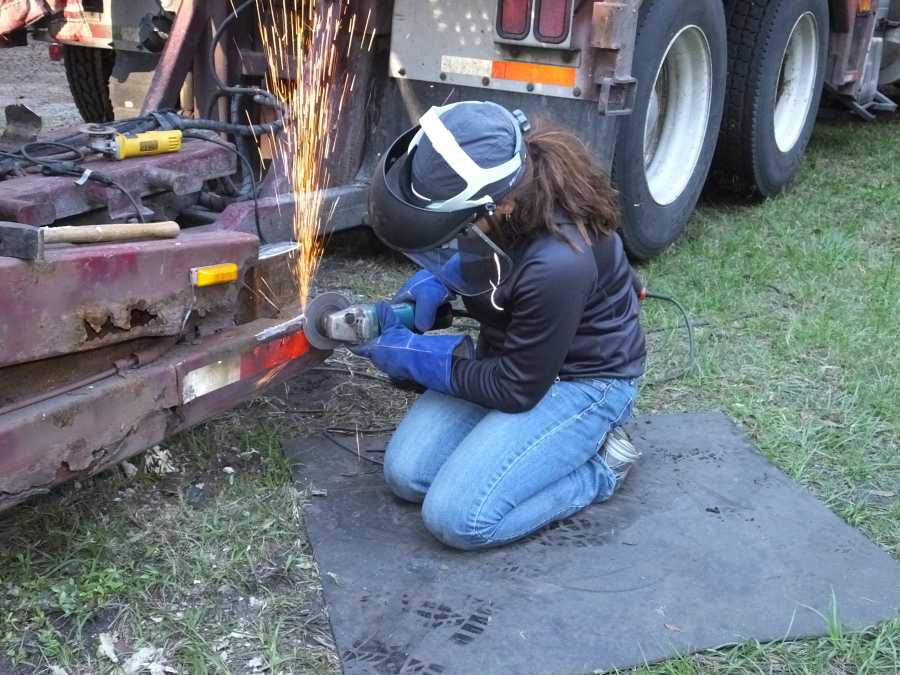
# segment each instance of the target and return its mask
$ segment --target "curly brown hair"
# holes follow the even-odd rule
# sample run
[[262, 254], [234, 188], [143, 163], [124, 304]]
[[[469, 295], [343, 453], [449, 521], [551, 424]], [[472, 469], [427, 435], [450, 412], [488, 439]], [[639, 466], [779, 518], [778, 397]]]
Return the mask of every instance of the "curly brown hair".
[[503, 202], [512, 206], [512, 212], [506, 217], [496, 214], [490, 218], [491, 230], [509, 246], [548, 232], [566, 242], [576, 250], [581, 250], [578, 243], [565, 234], [559, 225], [559, 211], [564, 211], [575, 225], [585, 243], [590, 247], [592, 239], [610, 235], [617, 230], [619, 225], [618, 193], [612, 186], [608, 173], [596, 163], [587, 145], [571, 130], [540, 120], [525, 137], [528, 158], [525, 172], [520, 183]]

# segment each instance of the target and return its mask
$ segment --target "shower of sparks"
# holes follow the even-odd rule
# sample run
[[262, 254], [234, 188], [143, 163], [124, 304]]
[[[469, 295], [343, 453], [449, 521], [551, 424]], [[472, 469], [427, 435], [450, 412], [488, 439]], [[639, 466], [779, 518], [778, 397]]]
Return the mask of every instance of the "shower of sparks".
[[321, 236], [324, 222], [334, 213], [323, 213], [322, 190], [329, 185], [328, 160], [336, 147], [340, 116], [345, 102], [354, 88], [355, 78], [339, 66], [354, 48], [371, 48], [374, 32], [368, 33], [369, 19], [367, 15], [361, 33], [354, 33], [357, 26], [357, 15], [347, 15], [345, 2], [329, 3], [326, 10], [314, 0], [256, 0], [262, 46], [267, 60], [267, 86], [284, 104], [285, 129], [279, 142], [274, 144], [273, 161], [279, 162], [290, 183], [295, 199], [293, 226], [295, 238], [299, 245], [295, 266], [300, 305], [305, 307], [325, 248]]

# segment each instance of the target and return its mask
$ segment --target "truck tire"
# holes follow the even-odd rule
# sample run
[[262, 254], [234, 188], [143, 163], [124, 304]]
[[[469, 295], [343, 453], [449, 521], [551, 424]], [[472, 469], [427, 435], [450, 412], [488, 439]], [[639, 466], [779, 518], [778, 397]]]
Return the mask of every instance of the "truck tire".
[[623, 216], [622, 237], [629, 254], [635, 259], [647, 259], [659, 254], [679, 237], [696, 205], [709, 173], [721, 121], [726, 81], [726, 23], [721, 0], [692, 0], [688, 2], [674, 2], [670, 0], [648, 0], [641, 5], [633, 71], [638, 82], [633, 114], [625, 119], [617, 140], [613, 169], [614, 180], [620, 192]]
[[828, 0], [728, 0], [726, 9], [729, 45], [729, 81], [724, 119], [715, 161], [715, 175], [718, 183], [735, 190], [769, 197], [781, 192], [797, 171], [813, 131], [823, 88], [830, 30]]
[[63, 58], [68, 85], [80, 114], [85, 121], [91, 123], [105, 123], [113, 120], [113, 111], [110, 97], [109, 82], [115, 60], [115, 51], [97, 48], [69, 46], [63, 47]]

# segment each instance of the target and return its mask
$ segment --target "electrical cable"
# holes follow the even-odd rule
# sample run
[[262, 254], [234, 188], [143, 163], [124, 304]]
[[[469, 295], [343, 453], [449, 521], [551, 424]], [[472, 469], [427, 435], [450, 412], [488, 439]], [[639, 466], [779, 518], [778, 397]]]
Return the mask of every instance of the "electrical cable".
[[645, 382], [644, 386], [655, 386], [673, 381], [682, 377], [692, 370], [696, 365], [696, 345], [693, 324], [684, 306], [672, 296], [658, 293], [646, 292], [645, 297], [651, 299], [667, 302], [675, 306], [680, 313], [687, 331], [688, 343], [688, 362], [684, 367], [669, 375], [655, 380]]
[[244, 11], [251, 5], [255, 4], [257, 0], [246, 0], [232, 10], [223, 21], [212, 38], [208, 51], [208, 58], [209, 72], [220, 90], [227, 90], [229, 87], [221, 79], [215, 69], [215, 51], [224, 34], [229, 27], [239, 16]]
[[[363, 451], [358, 448], [350, 447], [337, 438], [335, 432], [330, 428], [326, 428], [322, 433], [324, 437], [343, 450], [354, 455], [359, 458], [376, 465], [383, 466], [383, 461], [379, 461], [373, 458], [368, 456], [369, 451]], [[365, 435], [366, 431], [360, 430], [360, 435]], [[373, 454], [383, 454], [383, 451], [378, 451]]]
[[175, 129], [184, 131], [191, 130], [203, 130], [249, 137], [256, 137], [281, 131], [284, 125], [283, 120], [277, 120], [272, 122], [260, 124], [248, 124], [224, 122], [208, 119], [196, 119], [182, 117], [172, 112], [164, 112], [162, 113], [153, 113], [163, 129]]
[[[85, 153], [79, 148], [71, 144], [60, 141], [37, 141], [23, 145], [19, 152], [23, 158], [35, 165], [48, 166], [58, 163], [65, 162], [75, 163], [84, 161], [85, 157]], [[58, 155], [46, 155], [36, 156], [31, 153], [37, 147], [48, 147], [63, 148], [64, 154], [71, 154], [75, 157], [65, 157]]]
[[[232, 30], [234, 23], [245, 10], [256, 5], [257, 0], [245, 0], [236, 7], [232, 0], [232, 11], [226, 16], [213, 35], [207, 53], [208, 70], [217, 88], [209, 101], [202, 127], [232, 136], [234, 145], [241, 153], [249, 154], [249, 136], [256, 140], [261, 136], [268, 134], [276, 135], [284, 129], [284, 104], [270, 92], [260, 88], [237, 85], [233, 86], [225, 83], [216, 71], [215, 54], [217, 48], [225, 35]], [[269, 123], [250, 125], [241, 123], [242, 100], [248, 96], [254, 103], [278, 110], [278, 119]], [[221, 97], [229, 97], [228, 109], [229, 123], [213, 121], [213, 116], [218, 102]], [[242, 175], [238, 188], [229, 178], [226, 182], [226, 186], [244, 197], [252, 186], [248, 184], [248, 175]], [[189, 125], [180, 128], [191, 128]]]
[[341, 368], [324, 366], [320, 366], [307, 369], [307, 372], [328, 372], [348, 375], [352, 378], [357, 377], [364, 378], [390, 385], [392, 382], [388, 377], [368, 373], [355, 371], [349, 368]]
[[395, 426], [375, 428], [353, 428], [338, 426], [330, 426], [325, 430], [335, 433], [347, 435], [353, 435], [360, 434], [367, 435], [390, 433], [394, 432], [397, 427]]
[[[91, 180], [116, 189], [126, 196], [134, 211], [138, 222], [142, 223], [146, 222], [143, 216], [140, 206], [134, 196], [123, 186], [114, 179], [102, 173], [86, 169], [80, 164], [86, 157], [85, 153], [79, 148], [71, 144], [60, 141], [37, 141], [24, 145], [19, 151], [23, 159], [32, 164], [42, 167], [45, 173], [51, 175], [63, 175], [78, 176], [86, 180]], [[61, 148], [64, 153], [53, 155], [35, 155], [35, 149], [44, 147]]]
[[250, 178], [254, 211], [255, 225], [258, 237], [262, 245], [269, 243], [268, 239], [264, 235], [261, 228], [261, 223], [259, 214], [257, 182], [253, 173], [253, 167], [249, 160], [239, 151], [233, 146], [223, 141], [200, 134], [193, 134], [186, 132], [182, 135], [185, 138], [208, 142], [224, 148], [236, 155], [242, 162]]
[[[101, 174], [102, 178], [100, 182], [107, 184], [117, 189], [128, 198], [133, 208], [139, 223], [145, 223], [145, 220], [139, 204], [132, 194], [119, 183], [111, 178]], [[98, 180], [95, 177], [94, 180]]]

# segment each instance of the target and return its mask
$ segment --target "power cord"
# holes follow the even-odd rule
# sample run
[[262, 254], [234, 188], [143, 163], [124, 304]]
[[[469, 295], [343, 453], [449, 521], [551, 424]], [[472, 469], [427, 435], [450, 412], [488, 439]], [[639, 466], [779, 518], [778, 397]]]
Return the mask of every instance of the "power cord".
[[696, 347], [693, 324], [684, 306], [672, 296], [643, 290], [641, 294], [642, 298], [652, 299], [670, 303], [675, 306], [681, 315], [687, 332], [688, 342], [688, 362], [684, 367], [667, 376], [643, 383], [647, 386], [654, 386], [664, 384], [681, 378], [695, 368], [696, 364]]
[[[1, 153], [5, 156], [23, 160], [33, 165], [42, 167], [42, 172], [46, 175], [60, 175], [77, 176], [79, 185], [90, 180], [118, 190], [128, 199], [139, 223], [145, 222], [140, 206], [135, 198], [127, 189], [114, 179], [102, 173], [89, 169], [85, 169], [81, 164], [87, 156], [80, 148], [72, 144], [61, 141], [37, 141], [24, 145], [17, 154]], [[41, 148], [59, 148], [64, 152], [48, 155], [38, 153]]]

